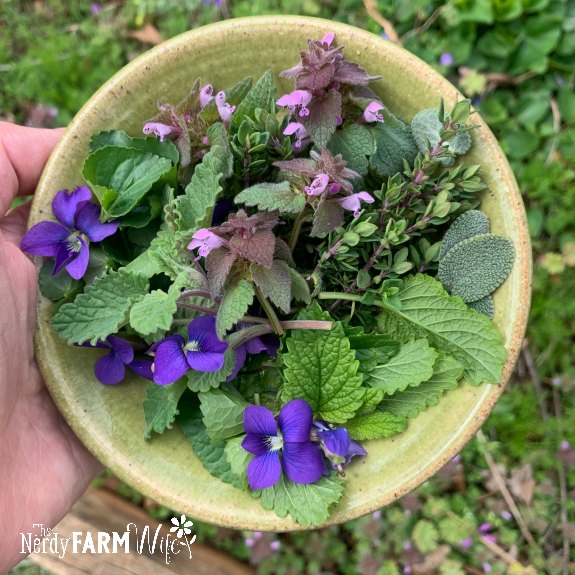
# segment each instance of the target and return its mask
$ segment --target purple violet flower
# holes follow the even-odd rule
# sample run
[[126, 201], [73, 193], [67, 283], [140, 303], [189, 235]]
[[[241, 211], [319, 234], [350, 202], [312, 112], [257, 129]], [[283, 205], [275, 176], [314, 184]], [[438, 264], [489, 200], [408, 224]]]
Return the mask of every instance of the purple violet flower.
[[454, 58], [452, 54], [448, 52], [443, 52], [440, 56], [439, 62], [441, 66], [452, 66], [454, 63]]
[[291, 116], [299, 107], [299, 116], [302, 117], [308, 116], [310, 112], [307, 106], [310, 102], [312, 98], [312, 94], [306, 90], [296, 90], [292, 92], [284, 95], [277, 100], [276, 105], [283, 107], [287, 107]]
[[383, 123], [384, 121], [383, 115], [379, 111], [385, 108], [380, 102], [376, 101], [372, 101], [365, 109], [363, 115], [364, 120], [369, 123], [374, 122], [378, 122]]
[[363, 191], [338, 199], [337, 201], [345, 210], [349, 210], [354, 212], [355, 217], [359, 216], [360, 212], [361, 205], [361, 201], [368, 203], [372, 203], [376, 200], [367, 192]]
[[296, 140], [292, 146], [296, 149], [300, 149], [304, 140], [309, 137], [309, 135], [305, 127], [302, 123], [298, 122], [292, 122], [288, 124], [283, 132], [284, 135], [289, 136], [295, 134]]
[[249, 340], [235, 349], [236, 357], [236, 361], [234, 369], [225, 381], [231, 381], [236, 377], [246, 361], [248, 354], [252, 355], [256, 355], [262, 352], [266, 352], [270, 357], [275, 357], [279, 348], [279, 339], [273, 335], [268, 335], [270, 336], [256, 337]]
[[329, 176], [324, 173], [319, 173], [315, 178], [312, 183], [304, 188], [308, 196], [317, 196], [322, 194], [326, 189], [328, 185], [329, 181]]
[[172, 334], [152, 345], [149, 351], [155, 353], [153, 365], [154, 376], [153, 381], [161, 385], [167, 385], [173, 383], [179, 379], [190, 369], [202, 372], [212, 372], [219, 371], [224, 365], [224, 354], [228, 347], [227, 343], [220, 340], [216, 334], [216, 321], [214, 316], [202, 316], [196, 318], [189, 323], [187, 341], [181, 334]]
[[205, 228], [201, 228], [194, 233], [192, 241], [187, 245], [188, 249], [192, 250], [198, 248], [199, 257], [206, 257], [211, 251], [224, 245], [225, 241], [214, 233]]
[[164, 141], [165, 137], [173, 133], [177, 134], [182, 133], [180, 129], [174, 126], [170, 126], [166, 124], [155, 122], [146, 122], [143, 127], [143, 133], [146, 135], [153, 135], [157, 136], [162, 143]]
[[310, 441], [313, 414], [310, 406], [303, 399], [295, 399], [283, 406], [276, 421], [272, 412], [263, 406], [251, 405], [244, 410], [244, 428], [247, 434], [242, 443], [243, 448], [254, 455], [247, 468], [247, 476], [251, 489], [264, 489], [272, 486], [278, 481], [283, 470], [291, 481], [302, 484], [314, 483], [322, 477], [324, 466], [320, 452]]
[[21, 249], [29, 254], [54, 257], [55, 263], [52, 275], [56, 275], [64, 266], [73, 279], [81, 279], [85, 273], [89, 262], [89, 242], [99, 242], [117, 231], [119, 224], [118, 220], [106, 223], [100, 223], [100, 206], [90, 202], [92, 195], [90, 190], [84, 186], [79, 186], [72, 191], [62, 190], [57, 193], [52, 203], [52, 210], [58, 222], [42, 221], [32, 227], [23, 237], [21, 243]]
[[213, 99], [213, 87], [211, 84], [207, 84], [201, 88], [199, 93], [200, 105], [202, 109]]
[[230, 122], [232, 114], [236, 111], [236, 106], [232, 106], [226, 102], [226, 95], [224, 91], [220, 91], [215, 97], [215, 100], [219, 114], [224, 124], [228, 124]]
[[314, 421], [313, 426], [316, 434], [320, 441], [320, 446], [326, 456], [330, 461], [333, 468], [340, 471], [349, 464], [353, 456], [358, 455], [367, 456], [367, 451], [357, 442], [351, 439], [348, 432], [345, 428], [335, 428], [321, 421]]

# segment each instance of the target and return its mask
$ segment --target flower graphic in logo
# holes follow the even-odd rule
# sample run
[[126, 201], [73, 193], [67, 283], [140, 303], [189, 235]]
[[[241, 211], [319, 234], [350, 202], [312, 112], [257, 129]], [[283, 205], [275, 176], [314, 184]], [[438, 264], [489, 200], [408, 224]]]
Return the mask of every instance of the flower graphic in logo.
[[171, 527], [170, 532], [177, 532], [175, 537], [180, 538], [184, 536], [184, 534], [187, 535], [191, 534], [191, 527], [193, 526], [193, 522], [187, 519], [186, 515], [181, 515], [180, 520], [174, 517], [170, 520], [174, 527]]

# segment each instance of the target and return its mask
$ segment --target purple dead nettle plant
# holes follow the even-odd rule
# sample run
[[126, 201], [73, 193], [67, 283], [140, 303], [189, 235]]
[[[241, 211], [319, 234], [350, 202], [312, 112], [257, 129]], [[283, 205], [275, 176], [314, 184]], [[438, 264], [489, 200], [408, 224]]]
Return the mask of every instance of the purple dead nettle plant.
[[99, 242], [113, 234], [118, 230], [119, 224], [118, 220], [105, 223], [100, 222], [101, 208], [96, 204], [91, 202], [92, 194], [86, 186], [79, 186], [72, 191], [62, 190], [57, 193], [52, 202], [52, 211], [58, 222], [42, 221], [33, 226], [23, 237], [21, 243], [21, 249], [29, 254], [54, 257], [55, 263], [52, 275], [56, 275], [64, 267], [73, 279], [79, 280], [84, 276], [89, 262], [89, 248], [90, 242]]

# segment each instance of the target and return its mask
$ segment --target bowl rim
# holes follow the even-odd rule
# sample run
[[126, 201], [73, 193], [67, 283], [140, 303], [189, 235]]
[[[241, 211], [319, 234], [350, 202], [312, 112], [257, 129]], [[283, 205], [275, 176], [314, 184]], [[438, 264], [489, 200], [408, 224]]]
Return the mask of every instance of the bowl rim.
[[[377, 494], [367, 503], [350, 508], [346, 507], [331, 515], [321, 527], [337, 524], [359, 517], [390, 504], [411, 491], [433, 476], [456, 455], [481, 427], [505, 388], [519, 354], [527, 323], [531, 294], [531, 248], [525, 211], [515, 178], [504, 154], [486, 123], [476, 113], [474, 120], [490, 149], [490, 158], [496, 160], [500, 178], [505, 181], [513, 196], [511, 206], [518, 224], [517, 240], [523, 249], [516, 255], [519, 277], [519, 296], [524, 305], [518, 307], [515, 321], [506, 346], [508, 352], [500, 383], [491, 387], [480, 407], [466, 423], [465, 427], [435, 459], [402, 484], [401, 488], [387, 494]], [[48, 179], [51, 166], [72, 141], [75, 129], [103, 95], [132, 75], [135, 70], [142, 68], [168, 49], [174, 49], [204, 35], [227, 30], [233, 27], [235, 32], [267, 26], [272, 26], [288, 30], [294, 27], [307, 27], [311, 24], [334, 32], [345, 31], [370, 41], [375, 38], [386, 44], [386, 50], [408, 70], [425, 69], [440, 92], [464, 97], [450, 82], [425, 62], [401, 46], [385, 40], [372, 33], [357, 27], [324, 19], [292, 15], [246, 17], [221, 21], [194, 29], [174, 37], [138, 56], [117, 72], [97, 90], [77, 113], [54, 149], [41, 176], [37, 189], [42, 189]], [[122, 480], [131, 485], [136, 485], [139, 491], [176, 511], [179, 502], [171, 495], [158, 494], [128, 463], [115, 459], [96, 441], [87, 441], [91, 437], [89, 430], [72, 417], [68, 417], [68, 408], [74, 409], [46, 376], [46, 384], [57, 406], [74, 432], [93, 454]], [[265, 524], [233, 518], [224, 510], [210, 509], [194, 514], [197, 519], [238, 529], [284, 531], [307, 530], [291, 520], [277, 517], [275, 521], [266, 519]], [[43, 353], [39, 335], [40, 329], [38, 324], [35, 338], [36, 356], [42, 372], [49, 372], [50, 358]], [[42, 297], [38, 298], [38, 309], [40, 315]], [[30, 219], [35, 218], [34, 205]]]

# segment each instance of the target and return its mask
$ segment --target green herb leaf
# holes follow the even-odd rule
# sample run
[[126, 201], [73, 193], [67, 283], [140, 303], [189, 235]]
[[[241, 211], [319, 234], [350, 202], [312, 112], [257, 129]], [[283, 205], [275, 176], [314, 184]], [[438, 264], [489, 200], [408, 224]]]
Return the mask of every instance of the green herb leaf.
[[356, 415], [366, 415], [373, 412], [376, 408], [382, 401], [385, 395], [384, 391], [378, 388], [371, 387], [366, 389], [364, 398], [363, 403], [359, 410], [357, 411]]
[[310, 304], [311, 300], [311, 295], [309, 287], [306, 281], [302, 275], [298, 273], [294, 268], [288, 267], [291, 278], [292, 298], [297, 301], [305, 303], [306, 305]]
[[294, 521], [305, 527], [311, 527], [321, 525], [329, 517], [330, 509], [341, 497], [343, 493], [343, 482], [338, 475], [325, 476], [317, 482], [312, 484], [301, 484], [293, 483], [282, 475], [279, 480], [273, 487], [253, 492], [254, 497], [259, 498], [263, 509], [272, 510], [280, 517], [284, 518], [289, 514]]
[[408, 341], [415, 337], [427, 337], [432, 344], [446, 355], [451, 355], [465, 367], [464, 376], [473, 386], [483, 382], [497, 383], [500, 379], [507, 352], [501, 342], [501, 336], [489, 319], [468, 308], [460, 298], [449, 296], [444, 290], [440, 282], [429, 276], [418, 274], [407, 279], [396, 297], [401, 308], [385, 304], [384, 310], [378, 317], [378, 326], [382, 332], [399, 341]]
[[408, 424], [406, 418], [377, 410], [364, 415], [358, 415], [346, 422], [345, 426], [352, 438], [356, 440], [371, 440], [380, 439], [393, 436], [401, 433], [407, 429]]
[[436, 549], [438, 544], [439, 534], [435, 526], [429, 520], [422, 519], [416, 523], [412, 533], [412, 537], [418, 548], [423, 553], [429, 553]]
[[368, 157], [372, 155], [375, 151], [375, 143], [371, 132], [363, 126], [353, 123], [341, 130], [337, 130], [333, 135], [329, 142], [329, 149], [333, 155], [341, 154], [343, 158], [347, 163], [347, 167], [355, 171], [364, 177], [367, 173], [369, 164]]
[[251, 454], [244, 449], [241, 445], [245, 435], [238, 437], [233, 437], [226, 442], [225, 451], [225, 455], [235, 479], [234, 485], [239, 488], [246, 490], [250, 489], [247, 477], [247, 466], [251, 458]]
[[98, 149], [89, 155], [84, 164], [82, 172], [83, 177], [91, 186], [96, 196], [109, 218], [115, 218], [125, 215], [143, 198], [153, 185], [157, 181], [172, 168], [172, 161], [168, 159], [143, 150], [113, 146]]
[[117, 332], [128, 321], [128, 313], [132, 305], [144, 297], [148, 290], [148, 279], [121, 269], [117, 271], [112, 271], [95, 279], [93, 284], [87, 286], [84, 292], [78, 295], [72, 303], [66, 303], [60, 307], [53, 317], [52, 326], [57, 333], [70, 344], [89, 341], [93, 346], [98, 340], [103, 340], [109, 335]]
[[[305, 399], [311, 406], [315, 416], [333, 423], [343, 423], [352, 417], [362, 404], [365, 392], [361, 386], [363, 377], [358, 373], [359, 364], [341, 323], [335, 322], [331, 331], [309, 330], [302, 329], [292, 330], [286, 340], [288, 353], [284, 355], [285, 370], [284, 375], [286, 381], [282, 396], [284, 402], [299, 398]], [[308, 309], [298, 313], [298, 319], [320, 319], [329, 318], [328, 314], [322, 313], [318, 303], [314, 302]]]
[[203, 417], [203, 422], [206, 428], [206, 432], [212, 441], [217, 441], [238, 435], [244, 431], [243, 424], [243, 417], [244, 411], [248, 404], [241, 396], [232, 395], [219, 389], [214, 389], [207, 392], [199, 393], [200, 407]]
[[227, 130], [222, 122], [217, 122], [208, 127], [207, 136], [211, 146], [215, 145], [220, 146], [222, 153], [215, 156], [213, 166], [215, 173], [221, 173], [224, 180], [232, 176], [233, 170], [233, 156], [230, 147]]
[[283, 261], [275, 259], [269, 269], [254, 263], [251, 264], [250, 269], [254, 282], [260, 289], [263, 294], [282, 311], [287, 314], [290, 309], [292, 284], [289, 266]]
[[230, 376], [234, 368], [236, 360], [236, 355], [234, 350], [229, 346], [224, 355], [224, 364], [221, 370], [214, 372], [202, 372], [191, 370], [187, 373], [188, 383], [188, 387], [191, 391], [198, 392], [206, 392], [212, 388], [216, 388]]
[[237, 128], [242, 122], [246, 116], [255, 119], [254, 111], [258, 108], [265, 110], [271, 113], [275, 113], [275, 84], [272, 70], [267, 70], [262, 76], [245, 97], [239, 105], [232, 117], [232, 125]]
[[222, 339], [227, 331], [228, 331], [245, 315], [254, 298], [255, 292], [252, 284], [243, 279], [236, 283], [225, 288], [222, 300], [216, 316], [216, 331], [219, 338]]
[[266, 210], [271, 211], [278, 210], [282, 213], [297, 213], [301, 211], [306, 204], [306, 199], [304, 195], [291, 188], [289, 180], [277, 183], [263, 183], [252, 186], [243, 190], [235, 197], [234, 202], [237, 204], [244, 204], [248, 206], [257, 206], [261, 210]]
[[186, 382], [183, 378], [170, 385], [162, 386], [155, 383], [151, 383], [146, 386], [146, 398], [143, 403], [146, 426], [144, 433], [144, 439], [150, 439], [152, 431], [162, 434], [167, 429], [171, 429], [176, 417], [179, 413], [177, 408], [179, 400], [186, 388]]
[[402, 391], [409, 387], [414, 387], [429, 379], [433, 373], [433, 365], [438, 355], [436, 351], [430, 347], [427, 339], [422, 338], [407, 343], [401, 347], [397, 355], [384, 365], [379, 365], [369, 373], [368, 384], [381, 389], [387, 394], [393, 394], [398, 391]]
[[43, 264], [38, 277], [39, 287], [42, 296], [54, 301], [58, 301], [64, 299], [71, 299], [82, 287], [82, 282], [73, 279], [64, 269], [54, 276], [52, 270], [54, 266], [53, 262], [47, 260]]
[[382, 410], [398, 416], [413, 418], [430, 406], [437, 404], [442, 394], [447, 390], [456, 388], [463, 373], [463, 366], [456, 360], [449, 356], [443, 356], [436, 361], [431, 378], [414, 388], [410, 388], [383, 399], [381, 406]]

